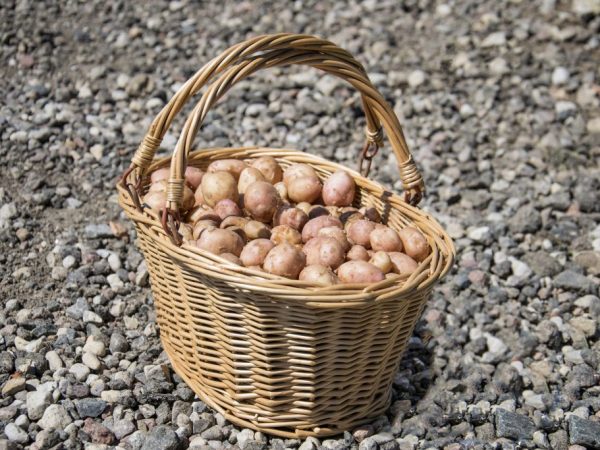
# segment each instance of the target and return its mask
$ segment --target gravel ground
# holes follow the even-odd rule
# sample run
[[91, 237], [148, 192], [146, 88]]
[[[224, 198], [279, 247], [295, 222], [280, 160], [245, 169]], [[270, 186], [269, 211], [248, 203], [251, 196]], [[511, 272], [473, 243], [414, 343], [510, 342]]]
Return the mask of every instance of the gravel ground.
[[[598, 289], [600, 273], [600, 84], [600, 4], [597, 0], [473, 1], [384, 0], [346, 3], [332, 1], [244, 2], [4, 1], [0, 3], [1, 78], [0, 131], [0, 449], [24, 448], [151, 449], [207, 448], [274, 449], [371, 449], [600, 448], [600, 302]], [[201, 403], [171, 370], [161, 350], [145, 265], [133, 243], [133, 230], [116, 203], [114, 186], [152, 118], [183, 81], [219, 51], [249, 36], [278, 31], [292, 31], [323, 35], [354, 53], [399, 115], [415, 157], [422, 168], [429, 192], [422, 206], [441, 220], [457, 243], [456, 268], [436, 290], [414, 334], [394, 382], [394, 396], [391, 408], [373, 424], [330, 439], [283, 440], [235, 427]], [[363, 121], [355, 93], [348, 86], [312, 71], [296, 68], [260, 74], [236, 87], [209, 117], [197, 140], [199, 146], [257, 144], [304, 149], [353, 166], [362, 140]], [[383, 150], [376, 160], [374, 178], [399, 190], [394, 159]], [[180, 119], [163, 142], [165, 152], [172, 148], [182, 124]]]

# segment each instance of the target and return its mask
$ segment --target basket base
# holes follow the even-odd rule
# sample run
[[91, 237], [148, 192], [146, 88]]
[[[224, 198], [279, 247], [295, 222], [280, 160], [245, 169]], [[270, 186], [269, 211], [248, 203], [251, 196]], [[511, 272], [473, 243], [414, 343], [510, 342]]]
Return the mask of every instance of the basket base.
[[338, 435], [362, 425], [371, 423], [379, 417], [389, 408], [391, 401], [391, 391], [383, 407], [377, 410], [371, 415], [362, 418], [346, 426], [337, 428], [314, 428], [313, 430], [297, 429], [290, 431], [290, 429], [272, 428], [261, 427], [254, 423], [240, 418], [223, 409], [201, 390], [196, 388], [196, 381], [192, 379], [186, 374], [184, 369], [173, 355], [176, 353], [166, 339], [161, 338], [161, 342], [163, 347], [176, 374], [181, 377], [200, 399], [210, 407], [224, 416], [226, 420], [242, 428], [247, 428], [262, 432], [271, 435], [286, 438], [324, 437]]

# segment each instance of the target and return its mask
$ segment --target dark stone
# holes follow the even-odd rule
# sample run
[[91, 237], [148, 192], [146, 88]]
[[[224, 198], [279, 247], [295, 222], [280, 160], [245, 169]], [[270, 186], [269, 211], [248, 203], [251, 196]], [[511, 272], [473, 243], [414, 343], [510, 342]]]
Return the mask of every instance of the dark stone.
[[582, 445], [592, 449], [600, 449], [600, 423], [589, 420], [583, 419], [577, 416], [570, 416], [569, 425], [570, 443]]
[[565, 430], [561, 429], [553, 433], [549, 434], [549, 439], [552, 449], [562, 450], [566, 450], [568, 447], [568, 436]]
[[590, 279], [583, 275], [578, 273], [571, 270], [565, 270], [558, 275], [554, 278], [553, 283], [554, 287], [561, 288], [561, 289], [577, 291], [585, 293], [589, 292], [594, 288], [594, 283]]
[[76, 408], [79, 415], [82, 418], [93, 417], [91, 418], [99, 417], [103, 413], [106, 408], [107, 404], [105, 401], [99, 399], [89, 398], [76, 401]]
[[116, 352], [124, 353], [129, 350], [129, 344], [127, 340], [121, 333], [117, 332], [113, 332], [110, 339], [109, 350], [110, 348], [111, 353], [118, 353]]
[[94, 443], [109, 445], [113, 444], [115, 441], [115, 437], [113, 433], [106, 427], [90, 418], [87, 418], [84, 423], [82, 430], [91, 440]]
[[524, 205], [519, 209], [509, 221], [509, 228], [514, 233], [534, 233], [540, 229], [542, 225], [541, 214], [531, 205]]
[[177, 450], [182, 447], [182, 443], [176, 433], [168, 426], [161, 425], [152, 429], [146, 437], [142, 448], [146, 450]]
[[531, 439], [532, 435], [535, 430], [534, 422], [529, 417], [500, 408], [496, 409], [496, 432], [498, 437], [504, 437], [514, 439]]
[[225, 436], [224, 435], [222, 427], [218, 425], [214, 425], [203, 432], [201, 433], [201, 437], [207, 440], [223, 440]]
[[7, 374], [11, 374], [14, 370], [14, 357], [11, 352], [4, 351], [0, 353], [0, 373]]
[[561, 264], [549, 254], [543, 251], [537, 251], [525, 255], [523, 259], [537, 275], [542, 277], [555, 275], [561, 271]]

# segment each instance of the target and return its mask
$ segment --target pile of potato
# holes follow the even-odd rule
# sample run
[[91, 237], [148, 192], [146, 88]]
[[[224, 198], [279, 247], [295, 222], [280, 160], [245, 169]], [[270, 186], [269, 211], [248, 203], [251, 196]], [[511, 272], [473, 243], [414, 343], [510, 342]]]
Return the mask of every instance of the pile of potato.
[[[352, 177], [343, 170], [333, 173], [323, 184], [312, 167], [304, 164], [293, 164], [284, 171], [274, 158], [266, 156], [247, 162], [231, 159], [213, 161], [204, 172], [196, 167], [187, 167], [185, 174], [186, 182], [182, 207], [186, 221], [181, 224], [179, 231], [186, 243], [221, 256], [235, 264], [289, 278], [325, 285], [341, 283], [373, 283], [383, 280], [387, 274], [411, 274], [431, 251], [426, 239], [416, 228], [410, 227], [397, 231], [383, 224], [376, 209], [371, 207], [355, 208], [351, 206], [355, 196], [356, 185]], [[158, 213], [165, 207], [169, 167], [152, 172], [150, 188], [144, 198], [145, 205]]]

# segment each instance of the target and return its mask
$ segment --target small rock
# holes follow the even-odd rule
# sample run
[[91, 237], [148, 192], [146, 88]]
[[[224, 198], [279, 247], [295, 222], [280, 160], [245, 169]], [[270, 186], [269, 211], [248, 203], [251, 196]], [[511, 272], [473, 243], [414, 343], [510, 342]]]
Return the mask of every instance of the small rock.
[[123, 335], [118, 332], [113, 332], [111, 336], [109, 347], [111, 353], [119, 353], [117, 352], [124, 353], [129, 350], [129, 344], [127, 340]]
[[[4, 429], [4, 433], [10, 442], [15, 442], [21, 444], [26, 444], [29, 440], [28, 434], [23, 430], [13, 423], [8, 423]], [[9, 446], [5, 448], [10, 448]]]
[[537, 252], [529, 253], [524, 256], [524, 260], [538, 276], [542, 276], [543, 277], [556, 275], [561, 269], [560, 263], [549, 254], [543, 251], [539, 251]]
[[541, 228], [542, 222], [540, 213], [531, 205], [525, 205], [518, 209], [512, 218], [509, 219], [509, 228], [514, 233], [534, 233]]
[[307, 437], [297, 450], [317, 450], [320, 448], [320, 444], [319, 440], [313, 437]]
[[207, 440], [221, 440], [225, 437], [221, 426], [219, 425], [215, 425], [202, 432], [200, 436]]
[[589, 119], [586, 126], [587, 130], [590, 134], [600, 134], [600, 117]]
[[553, 285], [558, 288], [566, 290], [571, 290], [586, 293], [592, 290], [594, 283], [589, 279], [585, 276], [571, 270], [565, 270], [555, 277], [553, 281]]
[[566, 68], [562, 67], [559, 67], [555, 68], [552, 74], [552, 84], [557, 85], [567, 84], [570, 75], [569, 72]]
[[82, 427], [82, 431], [89, 435], [93, 443], [108, 445], [114, 444], [115, 437], [111, 430], [106, 427], [100, 423], [95, 421], [91, 418], [87, 418], [84, 422], [84, 426]]
[[73, 421], [63, 406], [56, 404], [54, 404], [47, 407], [44, 413], [42, 418], [38, 421], [38, 425], [45, 430], [65, 430], [63, 429]]
[[94, 418], [98, 417], [103, 413], [106, 408], [107, 404], [105, 401], [99, 399], [91, 398], [85, 398], [75, 403], [76, 408], [78, 413], [81, 418], [85, 418], [90, 417]]
[[103, 319], [96, 313], [92, 311], [88, 310], [87, 310], [83, 312], [83, 321], [86, 323], [102, 324], [103, 323]]
[[490, 334], [486, 334], [486, 341], [489, 352], [495, 355], [503, 355], [508, 349], [505, 343], [500, 339]]
[[569, 426], [570, 444], [579, 444], [591, 448], [596, 449], [600, 448], [600, 423], [580, 418], [576, 416], [571, 416], [569, 422]]
[[48, 362], [50, 370], [54, 372], [55, 371], [63, 367], [64, 365], [62, 360], [59, 355], [56, 351], [50, 351], [46, 353], [45, 357]]
[[85, 344], [83, 348], [83, 352], [88, 352], [96, 356], [101, 356], [99, 357], [105, 356], [106, 352], [104, 342], [95, 336], [91, 335], [87, 339]]
[[118, 441], [127, 436], [134, 432], [136, 428], [134, 424], [131, 420], [117, 420], [111, 428], [111, 429], [115, 436]]
[[98, 161], [102, 160], [104, 150], [103, 146], [100, 144], [96, 144], [90, 147], [90, 152], [94, 158]]
[[43, 390], [38, 390], [36, 391], [28, 392], [26, 399], [27, 412], [28, 416], [31, 420], [39, 420], [43, 415], [47, 407], [50, 403], [51, 396], [50, 393]]
[[489, 47], [500, 46], [506, 44], [506, 36], [504, 32], [500, 31], [496, 32], [490, 34], [482, 41], [481, 46], [485, 48]]
[[90, 369], [86, 366], [84, 364], [78, 363], [74, 363], [69, 370], [69, 372], [73, 374], [77, 380], [78, 381], [85, 381], [90, 373]]
[[572, 0], [572, 10], [577, 14], [583, 16], [600, 14], [600, 1], [596, 0]]
[[375, 441], [373, 437], [367, 437], [361, 442], [359, 446], [359, 450], [376, 450], [378, 449], [378, 445], [376, 441]]
[[87, 353], [83, 353], [82, 360], [83, 364], [84, 364], [93, 371], [97, 371], [101, 367], [101, 363], [100, 361], [94, 354], [85, 352]]
[[106, 279], [110, 286], [112, 290], [117, 290], [123, 287], [124, 285], [123, 281], [121, 280], [117, 274], [111, 274], [106, 277]]
[[[176, 433], [169, 427], [162, 425], [154, 428], [152, 430], [146, 437], [144, 441], [143, 448], [146, 450], [177, 450], [181, 448], [181, 443]], [[220, 440], [224, 437], [223, 436], [218, 440]]]
[[9, 378], [6, 382], [2, 388], [2, 395], [5, 396], [13, 395], [25, 389], [26, 381], [24, 377], [16, 377], [12, 378]]
[[500, 408], [496, 409], [496, 432], [498, 437], [504, 437], [514, 439], [531, 439], [532, 435], [535, 430], [534, 422], [528, 417], [521, 414], [510, 412]]
[[91, 239], [104, 238], [109, 238], [113, 237], [112, 230], [108, 224], [90, 224], [85, 227], [84, 233], [87, 237]]
[[426, 73], [421, 70], [414, 70], [409, 74], [407, 79], [409, 86], [414, 88], [419, 86], [423, 84], [426, 80]]
[[369, 425], [365, 425], [355, 429], [353, 432], [353, 436], [356, 441], [360, 443], [361, 442], [368, 437], [372, 436], [374, 432], [373, 426]]

